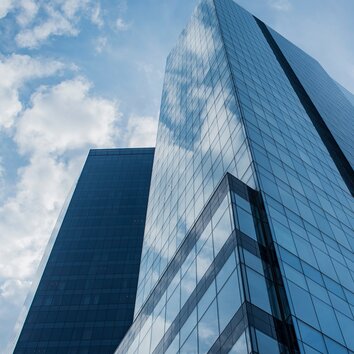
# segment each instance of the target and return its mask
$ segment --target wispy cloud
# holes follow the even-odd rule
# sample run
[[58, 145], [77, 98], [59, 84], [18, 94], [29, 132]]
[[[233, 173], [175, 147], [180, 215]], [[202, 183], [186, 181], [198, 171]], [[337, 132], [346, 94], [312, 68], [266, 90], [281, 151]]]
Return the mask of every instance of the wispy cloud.
[[14, 6], [14, 1], [12, 0], [2, 0], [0, 3], [0, 19], [6, 17], [7, 15]]
[[113, 147], [117, 132], [116, 124], [121, 116], [116, 102], [91, 94], [92, 84], [81, 76], [49, 86], [39, 86], [32, 95], [28, 107], [21, 110], [13, 127], [13, 136], [20, 154], [28, 157], [28, 163], [18, 171], [18, 180], [14, 195], [4, 200], [0, 207], [0, 243], [7, 246], [0, 248], [0, 309], [8, 309], [12, 311], [0, 310], [0, 332], [5, 338], [10, 333], [11, 321], [14, 325], [20, 307], [24, 299], [64, 200], [73, 183], [78, 176], [89, 147]]
[[3, 164], [3, 160], [1, 156], [0, 157], [0, 198], [2, 198], [4, 192], [5, 186], [4, 175], [5, 177], [5, 169]]
[[126, 31], [131, 27], [131, 23], [127, 23], [123, 18], [119, 17], [116, 21], [115, 25], [117, 30], [120, 31]]
[[19, 90], [30, 80], [50, 76], [57, 73], [64, 68], [64, 64], [59, 61], [39, 58], [35, 59], [27, 55], [21, 55], [13, 54], [13, 55], [0, 59], [0, 104], [1, 108], [0, 115], [0, 130], [11, 128], [17, 116], [22, 111], [22, 104], [19, 98]]
[[40, 6], [39, 6], [38, 2], [37, 2], [33, 0], [20, 0], [17, 6], [18, 10], [16, 18], [17, 23], [22, 27], [24, 27], [30, 24], [35, 18], [38, 12]]
[[102, 51], [106, 48], [108, 40], [107, 41], [107, 37], [101, 37], [103, 36], [99, 37], [94, 41], [95, 47], [95, 51], [98, 53], [102, 53]]
[[126, 145], [132, 147], [144, 147], [144, 146], [148, 147], [155, 146], [156, 144], [157, 125], [158, 121], [157, 118], [146, 116], [133, 116], [128, 119], [126, 138]]
[[290, 1], [291, 0], [268, 0], [269, 5], [274, 9], [279, 11], [286, 12], [291, 10], [292, 9], [292, 5]]
[[78, 30], [68, 19], [53, 11], [51, 11], [50, 19], [32, 28], [21, 31], [16, 37], [16, 42], [20, 47], [31, 48], [36, 48], [45, 41], [51, 36], [56, 35], [56, 36], [63, 35], [74, 36], [78, 34]]
[[104, 21], [102, 15], [100, 3], [98, 3], [94, 5], [92, 9], [91, 18], [92, 23], [96, 24], [100, 29], [104, 24]]
[[32, 27], [21, 30], [16, 37], [16, 43], [21, 47], [33, 48], [37, 47], [45, 41], [51, 36], [55, 35], [57, 36], [62, 35], [75, 36], [80, 32], [76, 26], [77, 19], [76, 16], [77, 6], [64, 4], [60, 7], [51, 5], [47, 5], [43, 7], [46, 13], [45, 17]]
[[80, 22], [82, 18], [86, 18], [99, 27], [102, 27], [104, 23], [102, 16], [100, 3], [96, 0], [64, 0], [60, 1], [50, 0], [19, 0], [15, 1], [9, 0], [2, 0], [0, 3], [0, 18], [4, 17], [10, 12], [14, 12], [19, 29], [15, 39], [18, 46], [24, 48], [37, 48], [48, 40], [51, 36], [76, 36], [80, 31]]

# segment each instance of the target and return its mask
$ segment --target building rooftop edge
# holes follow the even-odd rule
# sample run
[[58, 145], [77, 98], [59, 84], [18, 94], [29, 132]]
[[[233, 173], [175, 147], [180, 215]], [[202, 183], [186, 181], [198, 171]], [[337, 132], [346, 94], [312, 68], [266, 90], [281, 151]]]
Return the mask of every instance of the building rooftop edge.
[[155, 147], [135, 147], [133, 148], [106, 148], [90, 149], [88, 155], [91, 156], [112, 155], [125, 155], [146, 154], [153, 154], [155, 150]]

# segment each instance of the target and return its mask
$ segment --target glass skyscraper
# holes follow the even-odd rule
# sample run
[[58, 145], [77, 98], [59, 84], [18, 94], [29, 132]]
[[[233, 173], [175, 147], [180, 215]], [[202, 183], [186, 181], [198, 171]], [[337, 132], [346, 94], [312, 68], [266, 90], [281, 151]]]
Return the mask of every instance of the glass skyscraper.
[[133, 318], [144, 229], [154, 152], [154, 148], [108, 149], [91, 150], [89, 154], [62, 221], [58, 226], [58, 231], [47, 250], [47, 259], [36, 290], [15, 347], [14, 353], [81, 353], [104, 354], [113, 353], [132, 322]]
[[[99, 353], [114, 352], [124, 354], [173, 353], [218, 353], [257, 354], [297, 353], [354, 354], [354, 174], [354, 97], [329, 77], [319, 63], [231, 0], [201, 0], [167, 60], [156, 149], [120, 149], [91, 151], [50, 255], [16, 348], [17, 353]], [[144, 223], [145, 228], [138, 281], [138, 272]]]
[[354, 353], [354, 302], [353, 165], [354, 109], [352, 97], [335, 83], [316, 61], [231, 0], [202, 0], [167, 60], [140, 271], [134, 322], [115, 353], [254, 353], [265, 354], [288, 353], [314, 353], [343, 354]]

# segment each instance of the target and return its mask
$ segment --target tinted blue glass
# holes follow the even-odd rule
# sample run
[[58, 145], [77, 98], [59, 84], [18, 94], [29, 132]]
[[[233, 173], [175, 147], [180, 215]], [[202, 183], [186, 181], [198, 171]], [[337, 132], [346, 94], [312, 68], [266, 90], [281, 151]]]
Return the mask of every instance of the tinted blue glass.
[[267, 288], [266, 280], [263, 276], [247, 267], [247, 280], [249, 285], [250, 299], [253, 304], [259, 307], [265, 311], [271, 313], [271, 309], [269, 299]]
[[[295, 88], [295, 81], [286, 68], [277, 47], [270, 41], [273, 36], [306, 92], [308, 98], [318, 111], [348, 161], [353, 162], [353, 106], [324, 71], [318, 63], [272, 30], [270, 37], [258, 21], [232, 1], [215, 0], [221, 30], [229, 60], [239, 103], [244, 113], [243, 118], [258, 181], [265, 203], [266, 212], [271, 226], [276, 252], [295, 269], [280, 266], [288, 294], [293, 306], [292, 313], [294, 321], [299, 319], [314, 327], [321, 337], [325, 332], [328, 336], [346, 345], [349, 349], [354, 350], [348, 339], [344, 342], [344, 329], [346, 321], [352, 321], [353, 315], [345, 316], [343, 304], [332, 300], [324, 305], [331, 307], [319, 315], [313, 304], [321, 300], [331, 299], [329, 293], [333, 293], [348, 304], [352, 304], [353, 268], [352, 264], [354, 235], [353, 228], [353, 200], [346, 183], [333, 159], [332, 145], [323, 139], [323, 133], [314, 126], [312, 114]], [[333, 319], [333, 332], [322, 330], [329, 328], [328, 317]], [[313, 282], [308, 286], [307, 278]], [[350, 129], [345, 129], [350, 121]], [[282, 252], [283, 247], [288, 253]], [[295, 286], [292, 281], [300, 286]]]
[[207, 353], [214, 342], [218, 338], [219, 334], [218, 321], [214, 321], [217, 317], [217, 305], [215, 300], [205, 313], [199, 320], [198, 325], [198, 333], [199, 353]]
[[325, 353], [326, 351], [326, 347], [323, 338], [319, 332], [315, 330], [311, 327], [304, 324], [303, 322], [299, 321], [299, 327], [302, 341], [314, 348], [320, 352]]
[[[250, 156], [240, 116], [240, 111], [235, 98], [229, 69], [214, 7], [213, 0], [205, 0], [198, 5], [188, 25], [181, 35], [167, 59], [164, 86], [163, 90], [153, 173], [140, 271], [136, 313], [149, 295], [157, 280], [162, 273], [186, 234], [224, 174], [228, 171], [249, 185], [254, 186], [254, 182]], [[219, 250], [231, 232], [231, 227], [224, 227], [229, 215], [225, 214], [219, 225], [215, 219], [214, 247]]]
[[279, 348], [277, 341], [270, 337], [259, 331], [256, 331], [257, 335], [257, 339], [259, 351], [260, 354], [270, 354], [268, 353], [276, 354], [280, 353]]
[[144, 228], [153, 159], [155, 149], [114, 149], [110, 150], [92, 150], [88, 157], [62, 223], [16, 346], [15, 353], [44, 352], [68, 353], [73, 352], [98, 353], [112, 353], [132, 323], [133, 317]]
[[354, 134], [354, 126], [348, 123], [352, 118], [354, 114], [354, 107], [346, 96], [338, 86], [317, 61], [291, 43], [272, 29], [272, 34], [293, 69], [324, 120], [354, 169], [354, 156], [351, 144]]
[[231, 349], [229, 353], [232, 354], [246, 354], [248, 353], [247, 346], [246, 336], [245, 333], [243, 333]]
[[239, 284], [237, 273], [235, 270], [234, 272], [226, 282], [222, 289], [220, 291], [217, 298], [218, 305], [219, 317], [220, 331], [224, 330], [224, 329], [234, 315], [241, 305], [241, 298], [240, 294], [241, 290]]
[[187, 353], [198, 353], [198, 347], [197, 332], [197, 328], [195, 328], [188, 338], [181, 347], [180, 352]]
[[[313, 353], [347, 347], [354, 350], [347, 329], [352, 323], [354, 303], [353, 284], [353, 200], [326, 143], [313, 123], [313, 118], [288, 73], [266, 27], [232, 0], [202, 0], [167, 60], [155, 160], [139, 282], [135, 321], [117, 353], [153, 352], [163, 354], [169, 347], [181, 351], [217, 352], [224, 350], [244, 351], [246, 337], [249, 345], [248, 351], [264, 353], [293, 352]], [[171, 316], [168, 303], [163, 336], [155, 348], [147, 346], [150, 337], [156, 338], [150, 318], [160, 297], [172, 294], [179, 281], [181, 285]], [[317, 96], [313, 87], [310, 99], [327, 118], [335, 117], [342, 103], [331, 83]], [[217, 186], [226, 171], [245, 183], [229, 188], [227, 199]], [[353, 134], [342, 134], [342, 114], [336, 133], [347, 144], [352, 144]], [[328, 106], [321, 101], [326, 90], [334, 94]], [[209, 203], [218, 205], [212, 213], [206, 203], [214, 190]], [[225, 310], [232, 297], [239, 289], [239, 297]], [[197, 310], [197, 330], [191, 316]], [[327, 79], [322, 77], [313, 85], [323, 85]], [[209, 319], [209, 329], [206, 320], [211, 312], [218, 321]], [[286, 338], [296, 338], [298, 342], [287, 342]], [[248, 194], [246, 185], [255, 189]], [[309, 72], [309, 81], [315, 76]]]

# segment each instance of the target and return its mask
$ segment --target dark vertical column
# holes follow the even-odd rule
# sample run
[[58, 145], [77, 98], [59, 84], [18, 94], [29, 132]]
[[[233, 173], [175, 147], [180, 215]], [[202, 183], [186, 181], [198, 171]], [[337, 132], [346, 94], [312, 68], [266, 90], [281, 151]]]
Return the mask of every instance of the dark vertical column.
[[267, 41], [288, 79], [303, 106], [311, 120], [324, 144], [338, 169], [352, 196], [354, 196], [354, 172], [349, 162], [341, 149], [315, 106], [298, 78], [282, 52], [265, 24], [256, 17], [255, 19]]
[[14, 351], [16, 353], [40, 352], [45, 353], [113, 353], [133, 321], [134, 310], [149, 190], [154, 153], [154, 149], [117, 149], [91, 150], [67, 210], [46, 265]]
[[[284, 286], [274, 245], [262, 199], [260, 193], [247, 187], [247, 195], [242, 197], [238, 190], [241, 183], [229, 174], [229, 181], [232, 198], [232, 205], [236, 225], [237, 243], [237, 251], [239, 255], [243, 288], [245, 297], [244, 314], [251, 340], [252, 349], [256, 352], [264, 348], [263, 335], [267, 336], [269, 343], [274, 346], [275, 351], [279, 345], [280, 352], [299, 353], [299, 348], [290, 313], [290, 309]], [[246, 214], [247, 208], [251, 213], [254, 224], [247, 222]]]

